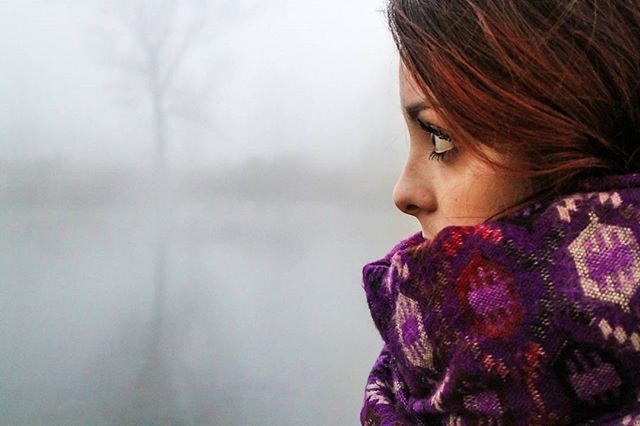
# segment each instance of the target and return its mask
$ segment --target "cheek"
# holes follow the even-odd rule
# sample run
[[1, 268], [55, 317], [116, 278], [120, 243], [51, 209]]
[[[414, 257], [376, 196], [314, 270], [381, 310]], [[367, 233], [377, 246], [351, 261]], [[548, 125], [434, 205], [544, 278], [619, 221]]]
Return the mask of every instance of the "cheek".
[[451, 184], [442, 192], [442, 206], [446, 211], [448, 216], [462, 223], [470, 225], [479, 223], [490, 216], [496, 211], [502, 201], [505, 197], [505, 192], [504, 181], [498, 180], [493, 176], [481, 175], [472, 175], [466, 174], [463, 178], [450, 181]]
[[438, 207], [440, 219], [443, 221], [442, 225], [463, 225], [474, 224], [475, 220], [474, 216], [478, 215], [479, 206], [483, 205], [484, 194], [478, 194], [478, 189], [475, 182], [464, 179], [459, 176], [449, 178], [441, 185], [438, 196]]
[[441, 177], [442, 181], [441, 201], [440, 206], [447, 211], [445, 215], [460, 223], [469, 224], [479, 223], [503, 209], [513, 204], [523, 196], [527, 194], [525, 183], [510, 177], [498, 174], [494, 169], [462, 151], [457, 161], [452, 164]]

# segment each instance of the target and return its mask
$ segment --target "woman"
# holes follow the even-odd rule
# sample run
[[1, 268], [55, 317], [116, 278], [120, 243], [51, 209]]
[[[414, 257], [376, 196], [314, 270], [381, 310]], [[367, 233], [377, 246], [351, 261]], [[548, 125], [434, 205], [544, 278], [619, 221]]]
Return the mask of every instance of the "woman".
[[640, 424], [640, 155], [640, 3], [636, 0], [446, 0], [390, 0], [387, 15], [400, 57], [400, 96], [410, 138], [410, 155], [393, 192], [396, 207], [417, 219], [422, 230], [397, 244], [386, 256], [363, 267], [363, 286], [375, 325], [384, 342], [368, 378], [360, 417], [362, 425], [493, 424]]

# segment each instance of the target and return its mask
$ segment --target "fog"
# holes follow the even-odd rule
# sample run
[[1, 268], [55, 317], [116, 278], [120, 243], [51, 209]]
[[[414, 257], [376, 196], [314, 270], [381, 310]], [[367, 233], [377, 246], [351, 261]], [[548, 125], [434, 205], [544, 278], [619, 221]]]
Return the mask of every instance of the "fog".
[[382, 345], [368, 310], [360, 276], [363, 264], [383, 256], [395, 243], [420, 228], [392, 205], [391, 193], [409, 147], [400, 112], [397, 86], [398, 58], [384, 17], [384, 1], [359, 0], [237, 1], [171, 0], [0, 0], [0, 262], [0, 336], [4, 345], [0, 358], [0, 423], [16, 425], [357, 425], [367, 376]]

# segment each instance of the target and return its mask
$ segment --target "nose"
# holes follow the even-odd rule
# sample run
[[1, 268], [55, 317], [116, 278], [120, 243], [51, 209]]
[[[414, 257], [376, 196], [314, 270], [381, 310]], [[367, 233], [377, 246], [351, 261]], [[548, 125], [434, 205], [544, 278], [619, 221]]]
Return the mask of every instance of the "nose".
[[402, 172], [395, 185], [393, 192], [393, 201], [397, 208], [406, 214], [415, 216], [419, 218], [421, 214], [434, 211], [436, 208], [436, 198], [430, 185], [428, 178], [415, 171], [407, 164]]

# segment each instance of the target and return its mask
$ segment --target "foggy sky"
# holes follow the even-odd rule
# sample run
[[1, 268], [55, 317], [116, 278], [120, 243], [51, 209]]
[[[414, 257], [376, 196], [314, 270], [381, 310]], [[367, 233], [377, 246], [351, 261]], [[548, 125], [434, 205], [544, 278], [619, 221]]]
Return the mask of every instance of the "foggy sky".
[[[171, 118], [169, 155], [174, 167], [208, 167], [253, 157], [272, 158], [285, 154], [300, 154], [319, 164], [348, 164], [370, 146], [392, 143], [387, 140], [374, 140], [382, 121], [398, 124], [400, 117], [397, 95], [397, 58], [383, 12], [384, 1], [358, 0], [299, 0], [274, 2], [255, 1], [210, 22], [204, 40], [199, 40], [181, 74], [185, 92], [189, 96], [198, 91], [196, 82], [211, 81], [204, 101], [198, 105], [197, 119]], [[0, 49], [3, 53], [0, 76], [0, 160], [10, 162], [18, 160], [55, 159], [76, 164], [148, 165], [153, 146], [148, 101], [137, 88], [138, 82], [109, 62], [102, 48], [111, 37], [127, 44], [123, 33], [117, 31], [109, 20], [108, 10], [117, 3], [97, 0], [1, 0], [0, 5]]]

